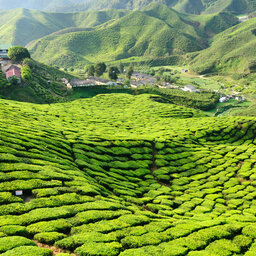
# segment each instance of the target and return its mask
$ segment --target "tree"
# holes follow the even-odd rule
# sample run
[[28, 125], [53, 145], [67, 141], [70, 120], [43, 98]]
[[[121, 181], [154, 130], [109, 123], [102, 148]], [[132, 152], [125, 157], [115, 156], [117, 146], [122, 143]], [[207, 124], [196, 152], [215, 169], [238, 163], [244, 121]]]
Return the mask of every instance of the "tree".
[[95, 68], [94, 65], [90, 65], [88, 68], [88, 76], [94, 76], [95, 72]]
[[20, 46], [17, 46], [9, 48], [8, 52], [8, 56], [12, 61], [17, 62], [15, 61], [19, 62], [25, 59], [26, 58], [30, 58], [30, 54], [28, 50], [27, 49], [27, 48]]
[[13, 85], [17, 85], [19, 82], [19, 78], [16, 76], [11, 76], [8, 80], [9, 83]]
[[22, 80], [26, 82], [27, 81], [31, 80], [33, 75], [32, 76], [32, 72], [29, 66], [27, 65], [23, 65], [21, 69], [21, 74]]
[[109, 67], [108, 71], [108, 75], [111, 80], [117, 80], [119, 71], [117, 67], [116, 66], [112, 66], [110, 67]]
[[133, 73], [134, 72], [133, 67], [131, 64], [128, 68], [126, 75], [126, 77], [130, 80]]
[[124, 73], [124, 65], [120, 62], [118, 67], [119, 71], [121, 74]]
[[101, 76], [106, 70], [106, 66], [104, 62], [100, 62], [102, 63], [97, 63], [95, 66], [95, 72], [96, 76]]

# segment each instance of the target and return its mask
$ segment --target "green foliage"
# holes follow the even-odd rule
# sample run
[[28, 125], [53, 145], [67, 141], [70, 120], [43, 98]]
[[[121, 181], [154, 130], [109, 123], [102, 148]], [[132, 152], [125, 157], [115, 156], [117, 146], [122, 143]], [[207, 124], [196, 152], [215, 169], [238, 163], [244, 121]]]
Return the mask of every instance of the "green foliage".
[[110, 256], [114, 256], [118, 255], [122, 246], [117, 242], [114, 242], [110, 243], [87, 243], [76, 249], [75, 252], [80, 256], [90, 256], [95, 255]]
[[108, 75], [111, 80], [117, 80], [119, 72], [118, 68], [116, 66], [112, 66], [108, 68]]
[[16, 247], [32, 245], [32, 246], [36, 244], [32, 241], [26, 238], [19, 236], [12, 236], [10, 237], [4, 237], [0, 238], [0, 252], [2, 253], [12, 249]]
[[128, 69], [126, 73], [126, 77], [130, 80], [133, 73], [133, 67], [131, 64], [128, 68]]
[[34, 239], [38, 240], [39, 242], [49, 244], [53, 244], [57, 241], [62, 239], [66, 237], [67, 236], [61, 233], [55, 232], [42, 232], [44, 233], [39, 233], [34, 236]]
[[19, 78], [16, 76], [11, 76], [8, 80], [9, 83], [14, 86], [18, 85], [19, 82]]
[[21, 69], [21, 76], [23, 80], [24, 81], [26, 82], [31, 80], [33, 75], [32, 76], [32, 71], [28, 65], [23, 65]]
[[88, 68], [88, 73], [87, 71], [88, 76], [94, 76], [95, 72], [95, 66], [94, 65], [90, 65]]
[[30, 58], [30, 54], [28, 50], [27, 49], [27, 48], [20, 46], [15, 46], [8, 49], [8, 57], [14, 62], [20, 62], [24, 60], [26, 58]]
[[15, 248], [6, 252], [1, 255], [4, 256], [39, 256], [51, 256], [53, 255], [51, 250], [49, 249], [37, 248], [39, 247], [33, 246], [21, 246], [16, 248]]
[[97, 76], [101, 76], [106, 70], [106, 66], [104, 62], [99, 62], [101, 63], [97, 63], [95, 66], [95, 75]]

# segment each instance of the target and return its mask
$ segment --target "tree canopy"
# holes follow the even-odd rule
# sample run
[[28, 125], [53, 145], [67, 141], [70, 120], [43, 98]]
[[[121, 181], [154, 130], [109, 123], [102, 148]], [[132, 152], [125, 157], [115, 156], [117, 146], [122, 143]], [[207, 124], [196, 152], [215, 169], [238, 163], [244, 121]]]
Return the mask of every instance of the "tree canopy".
[[119, 72], [118, 68], [116, 66], [112, 66], [110, 67], [109, 67], [108, 71], [108, 75], [111, 80], [117, 80]]
[[87, 76], [94, 76], [95, 72], [95, 68], [94, 65], [90, 65], [88, 68], [87, 74], [89, 75]]
[[106, 66], [104, 62], [100, 62], [102, 63], [97, 63], [95, 66], [95, 72], [96, 76], [101, 76], [106, 70]]
[[15, 62], [15, 61], [19, 62], [25, 59], [25, 58], [29, 58], [31, 57], [29, 51], [28, 52], [27, 48], [20, 46], [13, 46], [15, 47], [11, 47], [8, 51], [8, 56], [11, 60]]

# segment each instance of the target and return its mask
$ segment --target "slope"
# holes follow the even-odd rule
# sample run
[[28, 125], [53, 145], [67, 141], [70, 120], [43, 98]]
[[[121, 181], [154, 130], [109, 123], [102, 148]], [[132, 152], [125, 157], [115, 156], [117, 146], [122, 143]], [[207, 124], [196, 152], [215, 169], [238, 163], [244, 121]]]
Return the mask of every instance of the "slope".
[[256, 61], [254, 52], [256, 41], [255, 33], [255, 29], [256, 19], [254, 18], [246, 22], [240, 24], [227, 30], [220, 34], [215, 37], [210, 47], [200, 52], [196, 58], [192, 60], [191, 65], [194, 70], [199, 73], [219, 72], [234, 73], [247, 73], [255, 71], [255, 65]]
[[[0, 250], [3, 256], [17, 255], [22, 256], [52, 256], [52, 249], [74, 255], [130, 256], [203, 255], [255, 255], [255, 204], [253, 199], [255, 194], [255, 134], [256, 120], [252, 118], [206, 118], [189, 109], [169, 104], [153, 102], [149, 96], [109, 95], [100, 95], [92, 99], [80, 100], [69, 103], [45, 105], [38, 105], [0, 100], [0, 201]], [[16, 196], [15, 191], [23, 191], [23, 196]]]
[[67, 13], [66, 14], [60, 13], [42, 12], [33, 10], [21, 9], [16, 9], [14, 10], [4, 11], [0, 11], [0, 44], [26, 45], [30, 41], [37, 39], [41, 37], [60, 30], [71, 27], [80, 27], [85, 28], [97, 26], [110, 20], [119, 18], [125, 15], [127, 13], [124, 11], [119, 11], [115, 10], [98, 12]]
[[33, 74], [32, 79], [24, 83], [23, 86], [17, 85], [12, 85], [8, 83], [6, 79], [2, 76], [2, 72], [0, 73], [1, 77], [0, 84], [0, 98], [4, 98], [6, 99], [37, 103], [45, 103], [62, 102], [66, 101], [71, 92], [61, 83], [61, 79], [64, 78], [69, 79], [73, 78], [72, 76], [55, 68], [39, 63], [33, 60], [26, 59], [25, 64], [30, 66]]
[[[32, 53], [34, 58], [51, 65], [55, 64], [67, 67], [73, 66], [82, 67], [87, 63], [97, 62], [102, 60], [107, 61], [118, 60], [137, 56], [146, 59], [166, 58], [169, 61], [179, 61], [184, 53], [200, 50], [207, 46], [209, 33], [205, 33], [203, 24], [207, 21], [213, 20], [214, 16], [207, 16], [197, 21], [195, 17], [190, 17], [179, 13], [163, 5], [157, 4], [152, 4], [142, 11], [134, 11], [110, 24], [92, 31], [72, 33], [61, 35], [51, 35], [40, 39], [32, 43], [29, 48]], [[237, 18], [227, 15], [228, 17], [225, 28], [237, 23]], [[224, 21], [226, 16], [223, 16]], [[223, 22], [221, 17], [220, 22]]]

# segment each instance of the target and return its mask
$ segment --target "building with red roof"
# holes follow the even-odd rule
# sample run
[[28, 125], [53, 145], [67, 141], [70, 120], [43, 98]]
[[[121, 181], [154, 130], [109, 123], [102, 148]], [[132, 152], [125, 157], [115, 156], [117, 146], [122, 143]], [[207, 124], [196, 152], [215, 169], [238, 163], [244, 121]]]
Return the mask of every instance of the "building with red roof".
[[14, 65], [10, 65], [8, 69], [6, 70], [5, 71], [6, 79], [8, 80], [12, 77], [14, 76], [18, 78], [20, 84], [21, 80], [21, 70], [18, 66]]

